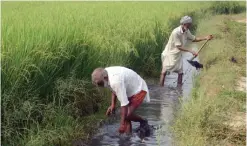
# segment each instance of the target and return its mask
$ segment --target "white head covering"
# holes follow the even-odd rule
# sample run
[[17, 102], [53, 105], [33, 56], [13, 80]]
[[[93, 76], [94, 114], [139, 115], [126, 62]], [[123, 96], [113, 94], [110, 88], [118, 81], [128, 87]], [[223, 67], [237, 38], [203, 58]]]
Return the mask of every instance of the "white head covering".
[[193, 23], [192, 22], [192, 18], [188, 16], [185, 16], [181, 18], [180, 23], [181, 24]]

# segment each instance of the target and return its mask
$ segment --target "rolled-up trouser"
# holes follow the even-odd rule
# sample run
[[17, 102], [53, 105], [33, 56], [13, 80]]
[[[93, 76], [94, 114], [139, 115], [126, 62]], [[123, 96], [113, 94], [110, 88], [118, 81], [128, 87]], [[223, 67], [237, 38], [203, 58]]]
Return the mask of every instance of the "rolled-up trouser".
[[[135, 109], [139, 107], [142, 103], [147, 93], [146, 91], [142, 90], [140, 92], [134, 95], [129, 98], [129, 106], [131, 106]], [[125, 130], [123, 130], [127, 133], [128, 133], [130, 132], [132, 128], [131, 121], [129, 120], [125, 120]]]

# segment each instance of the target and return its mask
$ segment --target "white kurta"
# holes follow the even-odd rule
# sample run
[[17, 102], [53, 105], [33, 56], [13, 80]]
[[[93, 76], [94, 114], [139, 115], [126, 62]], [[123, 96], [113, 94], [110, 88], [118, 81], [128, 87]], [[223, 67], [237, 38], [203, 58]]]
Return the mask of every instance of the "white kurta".
[[125, 106], [129, 103], [128, 98], [138, 93], [142, 90], [146, 91], [147, 93], [145, 97], [144, 101], [149, 102], [150, 102], [150, 100], [149, 91], [146, 83], [137, 73], [132, 70], [125, 67], [117, 66], [111, 66], [113, 67], [109, 67], [105, 68], [108, 74], [109, 83], [109, 87], [112, 91], [117, 97], [121, 104], [121, 106]]
[[184, 47], [184, 44], [185, 46], [187, 40], [194, 40], [195, 38], [195, 36], [191, 34], [192, 33], [188, 30], [184, 32], [182, 31], [182, 27], [180, 26], [173, 30], [170, 36], [167, 44], [161, 55], [162, 65], [162, 73], [165, 73], [166, 71], [173, 72], [182, 73], [183, 71], [182, 50], [181, 52], [176, 46], [180, 46]]

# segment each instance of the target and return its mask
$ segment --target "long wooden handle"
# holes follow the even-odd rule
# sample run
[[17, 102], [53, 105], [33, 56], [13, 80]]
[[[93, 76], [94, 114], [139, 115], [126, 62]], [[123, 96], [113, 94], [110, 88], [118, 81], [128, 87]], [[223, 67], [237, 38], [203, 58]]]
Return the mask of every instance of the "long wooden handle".
[[[209, 40], [207, 40], [201, 47], [197, 53], [198, 55], [199, 53]], [[194, 56], [189, 60], [191, 61], [197, 57], [198, 56]]]

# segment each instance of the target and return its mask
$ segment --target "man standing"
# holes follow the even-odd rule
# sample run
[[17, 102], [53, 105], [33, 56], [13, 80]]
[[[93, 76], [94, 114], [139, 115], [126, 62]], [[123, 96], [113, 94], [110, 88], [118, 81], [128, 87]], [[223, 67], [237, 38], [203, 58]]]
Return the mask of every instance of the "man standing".
[[114, 112], [116, 103], [116, 98], [120, 101], [121, 107], [121, 120], [120, 124], [119, 133], [126, 133], [128, 134], [132, 132], [132, 128], [131, 121], [138, 122], [140, 122], [140, 127], [146, 126], [148, 124], [146, 120], [139, 116], [135, 114], [134, 113], [134, 112], [140, 105], [143, 101], [150, 102], [149, 91], [146, 83], [137, 73], [130, 69], [124, 67], [118, 66], [112, 66], [114, 67], [101, 68], [97, 68], [93, 71], [92, 76], [92, 81], [94, 85], [102, 87], [109, 88], [112, 92], [112, 98], [111, 105], [108, 109], [106, 113], [106, 115], [112, 114]]
[[164, 86], [165, 77], [168, 72], [174, 72], [178, 73], [178, 78], [177, 82], [178, 86], [181, 86], [182, 84], [183, 68], [182, 51], [192, 53], [192, 55], [197, 56], [196, 52], [193, 51], [185, 48], [184, 47], [187, 40], [191, 40], [193, 42], [199, 42], [205, 40], [209, 40], [213, 38], [212, 34], [202, 38], [195, 37], [197, 36], [192, 35], [189, 29], [191, 27], [192, 23], [192, 18], [188, 16], [185, 16], [181, 18], [180, 23], [181, 25], [173, 30], [170, 36], [167, 44], [164, 50], [161, 55], [162, 65], [162, 70], [160, 78], [160, 86]]

